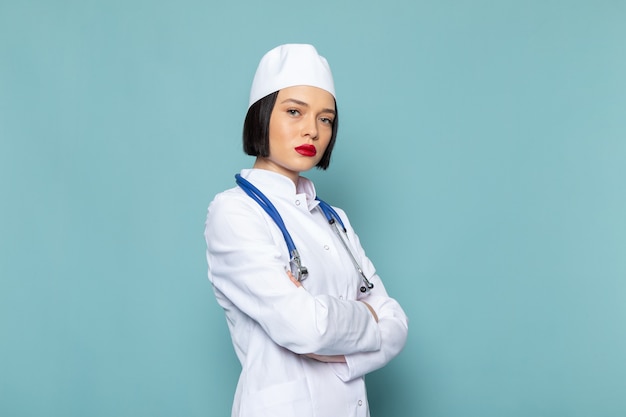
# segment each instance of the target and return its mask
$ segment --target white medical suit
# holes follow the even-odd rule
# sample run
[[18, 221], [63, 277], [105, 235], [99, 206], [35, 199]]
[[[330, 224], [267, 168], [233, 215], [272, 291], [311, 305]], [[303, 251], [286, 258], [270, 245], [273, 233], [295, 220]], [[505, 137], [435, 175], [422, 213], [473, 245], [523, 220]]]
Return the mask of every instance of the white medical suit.
[[[218, 302], [224, 308], [233, 344], [242, 369], [235, 395], [232, 417], [369, 417], [364, 375], [384, 366], [402, 350], [407, 336], [407, 318], [400, 305], [388, 295], [343, 211], [336, 208], [348, 231], [349, 245], [365, 274], [375, 286], [369, 293], [360, 293], [362, 281], [345, 249], [315, 201], [315, 188], [310, 180], [300, 176], [297, 188], [288, 177], [266, 170], [251, 169], [240, 172], [242, 176], [262, 191], [278, 210], [308, 270], [308, 276], [299, 288], [288, 278], [289, 256], [283, 235], [270, 216], [238, 186], [218, 194], [209, 206], [205, 232], [210, 279]], [[308, 353], [327, 355], [345, 355], [346, 363], [324, 363], [302, 356]], [[356, 300], [366, 301], [376, 311], [379, 321], [375, 320], [365, 304]]]

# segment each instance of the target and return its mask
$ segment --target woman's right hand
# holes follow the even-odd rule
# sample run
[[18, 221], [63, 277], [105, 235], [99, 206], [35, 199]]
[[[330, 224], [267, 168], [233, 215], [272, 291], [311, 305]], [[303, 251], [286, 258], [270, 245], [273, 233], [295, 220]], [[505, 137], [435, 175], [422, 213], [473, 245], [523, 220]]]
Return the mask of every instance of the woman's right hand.
[[292, 274], [290, 271], [287, 271], [287, 274], [289, 278], [296, 287], [301, 287], [302, 285]]

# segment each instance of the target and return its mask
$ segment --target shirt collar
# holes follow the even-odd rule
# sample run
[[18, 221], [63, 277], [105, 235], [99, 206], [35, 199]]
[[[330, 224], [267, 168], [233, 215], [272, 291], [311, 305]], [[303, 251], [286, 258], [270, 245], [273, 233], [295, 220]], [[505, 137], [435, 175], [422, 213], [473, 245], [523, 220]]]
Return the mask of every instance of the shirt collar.
[[244, 178], [249, 181], [267, 196], [272, 196], [282, 198], [290, 198], [297, 195], [304, 195], [306, 199], [309, 211], [313, 210], [319, 203], [316, 199], [316, 191], [313, 182], [307, 178], [302, 176], [299, 177], [297, 186], [287, 177], [281, 174], [271, 171], [263, 169], [243, 169], [240, 174]]

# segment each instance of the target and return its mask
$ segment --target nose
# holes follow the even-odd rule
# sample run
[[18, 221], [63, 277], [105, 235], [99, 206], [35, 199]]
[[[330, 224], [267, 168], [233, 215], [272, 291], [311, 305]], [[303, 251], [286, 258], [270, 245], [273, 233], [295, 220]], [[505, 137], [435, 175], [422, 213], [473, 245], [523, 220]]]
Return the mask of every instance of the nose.
[[318, 138], [319, 131], [318, 133], [317, 117], [313, 116], [310, 116], [303, 119], [302, 136], [307, 136], [314, 140]]

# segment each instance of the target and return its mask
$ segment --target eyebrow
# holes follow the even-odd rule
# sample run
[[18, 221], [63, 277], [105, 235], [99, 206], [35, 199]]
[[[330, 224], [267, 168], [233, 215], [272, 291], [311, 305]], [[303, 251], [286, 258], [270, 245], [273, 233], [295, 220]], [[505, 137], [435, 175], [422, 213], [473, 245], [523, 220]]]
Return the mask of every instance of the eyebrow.
[[[281, 102], [281, 104], [285, 104], [286, 103], [291, 102], [298, 105], [306, 107], [310, 107], [308, 103], [292, 98], [287, 98]], [[336, 115], [336, 111], [334, 109], [326, 108], [322, 109], [321, 113], [330, 113], [334, 115]]]

